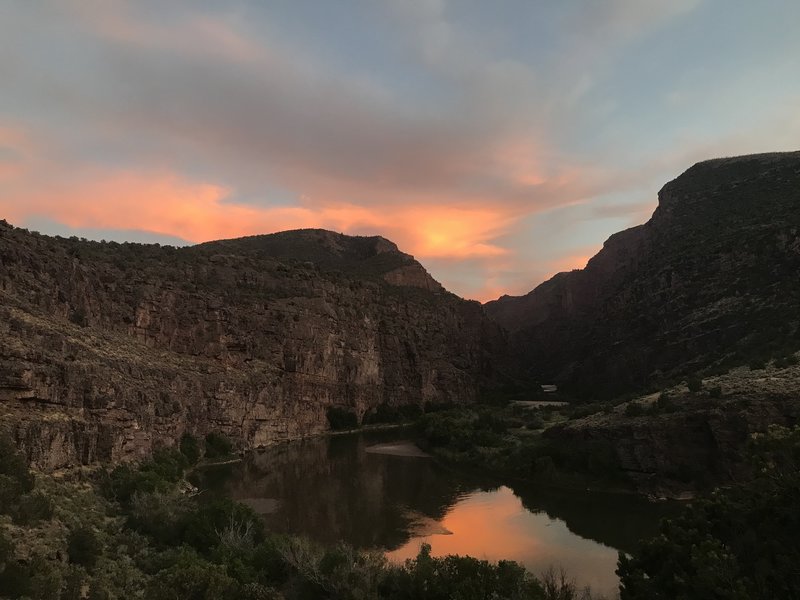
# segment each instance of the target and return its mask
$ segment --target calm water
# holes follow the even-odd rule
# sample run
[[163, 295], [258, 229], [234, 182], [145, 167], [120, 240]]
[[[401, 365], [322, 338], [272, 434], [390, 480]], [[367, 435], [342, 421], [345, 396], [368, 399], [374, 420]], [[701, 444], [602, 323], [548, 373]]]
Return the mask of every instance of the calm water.
[[502, 484], [480, 476], [455, 472], [439, 466], [430, 458], [394, 456], [369, 452], [365, 449], [376, 444], [404, 439], [399, 432], [377, 432], [306, 440], [286, 444], [252, 454], [243, 462], [207, 476], [218, 475], [217, 485], [234, 498], [248, 504], [262, 514], [271, 530], [304, 535], [322, 542], [344, 540], [360, 548], [383, 548], [391, 560], [400, 560], [414, 556], [423, 542], [430, 543], [435, 555], [458, 553], [491, 560], [510, 559], [520, 562], [537, 574], [551, 565], [563, 566], [580, 586], [589, 585], [597, 592], [614, 595], [618, 582], [615, 572], [618, 550], [632, 551], [641, 537], [651, 534], [670, 507], [652, 504], [636, 497], [592, 492], [557, 492]]

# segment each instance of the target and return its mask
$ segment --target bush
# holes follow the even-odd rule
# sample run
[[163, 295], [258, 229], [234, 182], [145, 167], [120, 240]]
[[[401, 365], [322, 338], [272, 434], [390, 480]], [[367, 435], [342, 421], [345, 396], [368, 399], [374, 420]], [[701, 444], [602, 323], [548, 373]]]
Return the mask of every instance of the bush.
[[181, 438], [179, 447], [181, 453], [186, 459], [190, 465], [196, 464], [201, 456], [201, 452], [198, 440], [190, 434], [186, 433]]
[[93, 568], [98, 558], [102, 552], [102, 546], [95, 532], [90, 527], [82, 526], [73, 530], [68, 534], [67, 541], [67, 553], [70, 563], [80, 565], [86, 567], [89, 571]]
[[147, 598], [154, 600], [173, 600], [177, 598], [182, 598], [204, 600], [223, 600], [241, 597], [239, 584], [232, 578], [226, 574], [224, 566], [210, 563], [194, 554], [186, 552], [177, 563], [159, 572], [153, 579], [147, 590]]
[[160, 545], [179, 545], [183, 539], [185, 518], [191, 508], [188, 504], [185, 497], [174, 492], [157, 492], [147, 493], [137, 492], [132, 496], [127, 524], [132, 529], [149, 536]]
[[677, 518], [662, 522], [659, 535], [641, 545], [633, 556], [620, 555], [618, 572], [621, 582], [621, 600], [666, 600], [674, 598], [735, 600], [754, 599], [795, 599], [800, 586], [800, 572], [796, 569], [800, 556], [800, 522], [797, 511], [797, 496], [800, 485], [798, 466], [800, 462], [800, 430], [780, 430], [774, 427], [769, 433], [755, 440], [753, 461], [760, 466], [756, 480], [715, 493], [708, 498], [694, 502]]
[[153, 473], [161, 479], [171, 483], [175, 483], [181, 479], [188, 464], [188, 460], [180, 451], [173, 449], [157, 449], [150, 460], [142, 464], [140, 468], [140, 472], [145, 473]]
[[226, 531], [233, 529], [241, 530], [246, 528], [253, 543], [257, 544], [263, 541], [265, 531], [262, 519], [249, 507], [222, 496], [204, 503], [184, 516], [182, 525], [183, 537], [183, 542], [203, 553], [209, 553], [222, 541]]
[[402, 567], [391, 570], [381, 586], [382, 597], [400, 600], [457, 598], [468, 600], [490, 598], [506, 599], [519, 598], [544, 598], [544, 592], [539, 582], [517, 563], [512, 561], [501, 561], [495, 564], [467, 556], [450, 555], [439, 558], [430, 556], [431, 548], [429, 544], [423, 544], [417, 557], [406, 561]]
[[1, 432], [0, 437], [0, 513], [9, 513], [14, 510], [22, 495], [31, 492], [34, 486], [34, 479], [28, 468], [26, 461], [19, 452], [15, 442], [6, 432]]
[[327, 419], [332, 430], [346, 430], [358, 428], [358, 419], [355, 413], [350, 410], [334, 406], [332, 406], [327, 408]]
[[720, 398], [722, 395], [722, 391], [720, 386], [716, 386], [709, 388], [708, 393], [710, 398]]
[[49, 497], [40, 492], [35, 492], [22, 497], [15, 515], [15, 520], [19, 525], [29, 526], [37, 524], [38, 522], [51, 519], [53, 515], [53, 504]]
[[690, 392], [694, 393], [698, 392], [702, 389], [703, 385], [702, 380], [696, 377], [692, 377], [687, 380], [687, 386]]
[[135, 470], [127, 465], [120, 465], [113, 470], [102, 483], [101, 490], [106, 497], [117, 501], [124, 505], [129, 505], [135, 493], [152, 493], [157, 491], [166, 492], [171, 488], [171, 484], [155, 471]]
[[230, 456], [232, 452], [232, 444], [228, 438], [221, 434], [214, 432], [210, 432], [205, 439], [205, 457], [210, 459], [225, 458]]
[[752, 371], [758, 370], [762, 370], [766, 368], [766, 365], [764, 361], [759, 359], [758, 359], [751, 361], [749, 365], [749, 369]]

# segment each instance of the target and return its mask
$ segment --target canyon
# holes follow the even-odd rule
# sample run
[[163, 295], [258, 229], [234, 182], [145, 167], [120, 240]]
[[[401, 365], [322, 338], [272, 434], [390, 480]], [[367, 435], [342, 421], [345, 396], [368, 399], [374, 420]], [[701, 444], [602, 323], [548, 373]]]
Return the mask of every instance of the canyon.
[[381, 237], [352, 237], [321, 230], [305, 230], [177, 248], [152, 245], [104, 243], [42, 236], [1, 223], [0, 233], [0, 416], [33, 466], [47, 471], [78, 464], [139, 460], [151, 453], [155, 445], [172, 445], [185, 433], [201, 436], [213, 430], [231, 438], [243, 450], [329, 430], [326, 411], [333, 407], [353, 413], [358, 420], [381, 406], [469, 403], [475, 401], [481, 387], [496, 378], [505, 353], [506, 337], [501, 328], [486, 318], [479, 303], [463, 300], [447, 292], [415, 260]]
[[[612, 236], [584, 269], [559, 274], [522, 297], [505, 297], [483, 305], [450, 294], [414, 259], [385, 238], [349, 236], [322, 230], [302, 230], [181, 247], [98, 242], [43, 236], [0, 222], [0, 418], [32, 465], [46, 472], [81, 463], [138, 461], [162, 445], [174, 445], [183, 434], [223, 433], [242, 451], [329, 431], [329, 410], [345, 411], [360, 423], [382, 409], [470, 404], [512, 390], [537, 397], [540, 383], [554, 384], [574, 403], [617, 400], [614, 406], [548, 429], [543, 435], [565, 442], [603, 441], [614, 445], [621, 467], [649, 494], [677, 495], [706, 472], [709, 483], [735, 480], [748, 474], [742, 451], [752, 433], [797, 424], [800, 371], [788, 361], [800, 347], [800, 151], [717, 159], [696, 164], [660, 190], [658, 207], [649, 222]], [[627, 416], [623, 399], [651, 407], [663, 390], [676, 410]], [[705, 379], [702, 392], [687, 389], [688, 378]]]

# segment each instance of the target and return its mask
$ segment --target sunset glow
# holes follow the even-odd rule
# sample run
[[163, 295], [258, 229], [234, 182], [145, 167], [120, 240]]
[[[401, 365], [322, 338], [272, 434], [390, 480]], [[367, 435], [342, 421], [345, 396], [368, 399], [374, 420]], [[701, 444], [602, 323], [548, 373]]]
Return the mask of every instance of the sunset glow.
[[[545, 513], [531, 514], [509, 487], [501, 487], [495, 491], [472, 493], [455, 504], [436, 527], [436, 533], [414, 538], [400, 548], [387, 554], [390, 560], [400, 562], [416, 556], [422, 543], [430, 544], [433, 556], [445, 556], [451, 554], [466, 555], [491, 561], [514, 560], [526, 566], [534, 573], [541, 573], [553, 564], [561, 564], [571, 572], [580, 572], [589, 579], [594, 590], [613, 590], [617, 581], [612, 575], [618, 555], [613, 549], [589, 540], [577, 538], [571, 535], [563, 522], [553, 522]], [[576, 544], [580, 546], [581, 564], [572, 564]]]
[[335, 10], [317, 3], [297, 2], [270, 5], [241, 0], [221, 6], [126, 1], [89, 3], [71, 1], [10, 4], [0, 22], [0, 37], [11, 51], [0, 53], [4, 89], [0, 104], [0, 219], [53, 234], [191, 243], [298, 228], [319, 227], [358, 235], [383, 235], [420, 260], [449, 290], [485, 301], [504, 293], [524, 293], [555, 272], [581, 267], [611, 233], [645, 221], [655, 207], [658, 187], [696, 161], [714, 156], [795, 149], [800, 132], [796, 109], [800, 86], [793, 57], [800, 54], [800, 42], [790, 24], [798, 22], [800, 7], [768, 1], [776, 10], [742, 5], [733, 10], [720, 0], [620, 0], [582, 11], [571, 5], [512, 2], [501, 10], [449, 1], [342, 3]]

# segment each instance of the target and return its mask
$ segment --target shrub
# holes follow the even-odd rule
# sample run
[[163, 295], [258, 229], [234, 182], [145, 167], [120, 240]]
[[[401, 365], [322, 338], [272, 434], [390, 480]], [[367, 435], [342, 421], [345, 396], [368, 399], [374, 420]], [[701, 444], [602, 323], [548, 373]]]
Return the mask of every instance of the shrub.
[[332, 430], [343, 430], [354, 429], [358, 427], [358, 419], [355, 413], [350, 410], [334, 406], [332, 406], [327, 408], [327, 419]]
[[232, 450], [232, 444], [228, 438], [219, 433], [211, 432], [205, 437], [205, 454], [206, 458], [212, 459], [230, 457]]
[[167, 545], [179, 545], [183, 539], [183, 530], [185, 518], [190, 509], [184, 496], [171, 492], [153, 492], [149, 493], [137, 492], [132, 497], [127, 525], [138, 532], [147, 535], [160, 544]]
[[400, 421], [400, 415], [397, 409], [394, 407], [384, 403], [377, 406], [373, 411], [366, 415], [364, 421], [367, 423], [394, 423]]
[[702, 389], [703, 385], [702, 380], [696, 377], [692, 377], [687, 380], [687, 386], [690, 392], [694, 393], [698, 392]]
[[722, 394], [722, 391], [720, 386], [714, 386], [714, 387], [709, 388], [708, 393], [711, 398], [720, 398]]
[[73, 530], [68, 534], [67, 541], [67, 552], [70, 563], [80, 565], [86, 567], [89, 571], [93, 568], [98, 558], [102, 552], [102, 545], [94, 531], [90, 527], [82, 526]]
[[232, 578], [226, 574], [224, 566], [210, 563], [194, 554], [186, 552], [177, 563], [159, 572], [153, 579], [147, 590], [147, 598], [154, 600], [172, 600], [178, 598], [188, 598], [202, 600], [222, 600], [241, 597], [239, 584]]
[[646, 542], [631, 556], [620, 554], [618, 571], [621, 581], [621, 600], [658, 600], [672, 598], [699, 599], [711, 598], [737, 600], [744, 599], [794, 599], [800, 586], [800, 572], [795, 567], [800, 559], [798, 540], [797, 494], [800, 484], [797, 467], [800, 456], [800, 430], [782, 430], [774, 428], [754, 441], [754, 462], [761, 465], [755, 480], [713, 493], [709, 498], [693, 502], [679, 517], [661, 522], [659, 535]]
[[168, 482], [175, 483], [181, 479], [185, 470], [188, 465], [188, 460], [180, 451], [173, 449], [162, 449], [155, 450], [152, 459], [142, 464], [140, 468], [140, 473], [154, 473], [160, 478]]
[[167, 491], [171, 485], [155, 472], [137, 471], [126, 465], [121, 465], [112, 471], [105, 486], [104, 491], [108, 497], [116, 500], [124, 505], [128, 504], [136, 492], [151, 493], [157, 491]]
[[25, 460], [19, 452], [15, 442], [6, 432], [1, 432], [0, 437], [0, 513], [8, 513], [13, 510], [22, 495], [32, 491], [34, 486], [34, 480]]
[[181, 453], [186, 459], [190, 465], [196, 464], [200, 457], [201, 453], [200, 447], [197, 438], [186, 432], [181, 438], [179, 447]]
[[222, 540], [227, 530], [245, 528], [249, 530], [252, 541], [257, 544], [264, 540], [264, 523], [255, 512], [244, 504], [237, 503], [229, 498], [221, 497], [204, 503], [183, 517], [182, 529], [184, 533], [183, 542], [204, 553], [212, 551]]
[[759, 359], [754, 359], [756, 360], [751, 361], [749, 365], [749, 369], [752, 371], [758, 370], [762, 370], [766, 368], [766, 365], [764, 361]]
[[21, 497], [15, 516], [15, 520], [18, 524], [27, 526], [34, 525], [39, 522], [51, 519], [53, 514], [53, 504], [49, 497], [40, 492], [35, 492]]
[[427, 544], [423, 544], [417, 557], [406, 561], [403, 566], [390, 571], [381, 586], [384, 598], [402, 599], [423, 598], [433, 599], [456, 598], [466, 599], [495, 598], [544, 598], [544, 593], [539, 582], [518, 564], [512, 561], [501, 561], [497, 564], [467, 556], [450, 555], [439, 558], [431, 556], [431, 547]]

